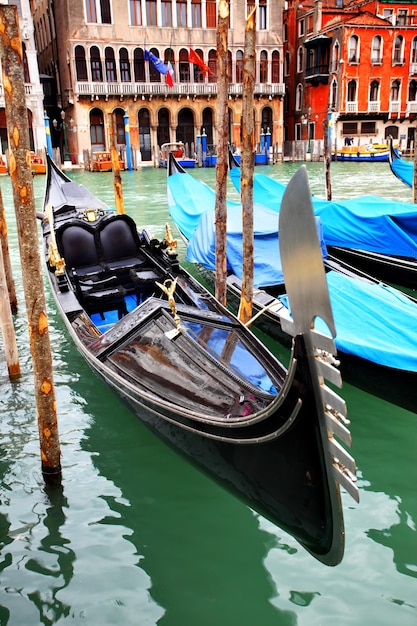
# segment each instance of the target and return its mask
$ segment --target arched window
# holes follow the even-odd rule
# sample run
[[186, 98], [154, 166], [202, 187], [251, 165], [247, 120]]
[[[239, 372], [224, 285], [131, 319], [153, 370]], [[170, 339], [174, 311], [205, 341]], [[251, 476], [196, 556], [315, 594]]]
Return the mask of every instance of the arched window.
[[103, 82], [102, 64], [101, 61], [100, 52], [97, 46], [92, 46], [90, 50], [90, 57], [91, 79], [94, 82]]
[[185, 49], [181, 49], [179, 53], [179, 78], [180, 82], [185, 83], [190, 83], [190, 66], [188, 56], [188, 51]]
[[332, 82], [331, 86], [330, 97], [330, 105], [331, 109], [337, 109], [338, 107], [338, 84], [335, 78]]
[[417, 81], [415, 80], [411, 80], [409, 84], [408, 93], [408, 101], [417, 101]]
[[280, 79], [280, 56], [278, 51], [273, 51], [272, 54], [271, 73], [272, 71], [272, 83], [277, 83], [281, 82]]
[[357, 84], [355, 80], [351, 80], [348, 84], [347, 93], [347, 98], [348, 102], [356, 102], [357, 86]]
[[170, 62], [173, 71], [175, 72], [175, 59], [174, 52], [172, 48], [166, 48], [164, 52], [164, 62], [166, 65]]
[[413, 64], [417, 64], [417, 37], [414, 37], [411, 48], [411, 63]]
[[258, 3], [258, 13], [257, 17], [258, 25], [258, 30], [266, 30], [267, 28], [267, 0], [259, 0]]
[[211, 69], [212, 73], [209, 73], [208, 80], [209, 83], [215, 83], [217, 80], [217, 57], [216, 50], [210, 50], [208, 56], [208, 67]]
[[227, 72], [229, 84], [233, 82], [233, 72], [232, 55], [230, 50], [228, 50], [227, 57]]
[[121, 48], [119, 52], [119, 58], [120, 78], [121, 82], [130, 82], [131, 80], [130, 62], [128, 56], [128, 52], [126, 48]]
[[103, 113], [99, 108], [94, 108], [90, 113], [90, 137], [92, 150], [93, 152], [102, 151], [105, 149], [104, 126], [104, 120]]
[[25, 83], [29, 83], [31, 82], [29, 68], [26, 52], [26, 46], [24, 42], [22, 43], [23, 57], [23, 63], [24, 77], [24, 81]]
[[371, 61], [374, 64], [381, 64], [382, 62], [382, 38], [379, 34], [373, 38], [372, 44]]
[[126, 143], [125, 127], [124, 118], [124, 110], [118, 107], [114, 112], [116, 123], [116, 141], [118, 145], [125, 145]]
[[391, 102], [399, 102], [400, 96], [400, 83], [398, 80], [394, 80], [391, 84], [390, 97]]
[[357, 35], [353, 35], [349, 38], [348, 53], [348, 62], [354, 64], [360, 63], [359, 62], [359, 39]]
[[[204, 75], [202, 70], [200, 66], [196, 64], [192, 64], [193, 72], [193, 81], [196, 83], [203, 83], [204, 81]], [[204, 54], [202, 50], [198, 49], [194, 50], [203, 61], [204, 63]]]
[[117, 82], [115, 57], [113, 48], [109, 47], [106, 47], [105, 52], [105, 58], [106, 78], [107, 82]]
[[236, 54], [236, 83], [242, 83], [243, 81], [243, 52], [239, 50], [238, 50]]
[[78, 44], [75, 48], [75, 56], [76, 76], [78, 81], [86, 81], [88, 80], [86, 60], [85, 51], [84, 47]]
[[[161, 76], [160, 72], [156, 69], [154, 64], [153, 63], [149, 61], [148, 65], [149, 69], [149, 76], [150, 82], [161, 82]], [[149, 51], [154, 55], [159, 58], [159, 51], [155, 48], [153, 48]]]
[[303, 90], [301, 84], [298, 84], [296, 90], [296, 98], [295, 109], [298, 111], [300, 111], [302, 107]]
[[379, 82], [375, 80], [373, 80], [370, 85], [369, 95], [369, 99], [370, 101], [375, 102], [379, 100]]
[[338, 42], [336, 42], [333, 47], [332, 52], [332, 71], [337, 73], [340, 56], [340, 47]]
[[145, 82], [145, 74], [144, 55], [144, 51], [140, 48], [136, 48], [134, 51], [134, 60], [133, 58], [134, 66], [134, 78], [135, 82]]
[[395, 38], [394, 42], [393, 51], [393, 64], [402, 64], [404, 63], [403, 52], [404, 44], [404, 40], [402, 36], [398, 34]]
[[268, 81], [268, 57], [267, 52], [264, 50], [260, 52], [260, 71], [259, 82], [263, 84], [267, 83]]
[[158, 111], [158, 118], [157, 137], [158, 147], [165, 143], [169, 143], [170, 139], [170, 113], [167, 108], [163, 108]]
[[305, 47], [301, 46], [298, 48], [297, 55], [297, 72], [302, 72], [304, 68], [304, 48]]

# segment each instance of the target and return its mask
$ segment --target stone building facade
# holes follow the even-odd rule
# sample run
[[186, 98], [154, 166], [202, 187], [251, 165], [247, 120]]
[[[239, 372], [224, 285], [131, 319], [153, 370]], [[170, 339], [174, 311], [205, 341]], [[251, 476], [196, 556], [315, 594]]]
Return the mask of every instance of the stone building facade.
[[[216, 146], [216, 45], [218, 0], [72, 0], [68, 2], [54, 2], [50, 0], [31, 0], [40, 71], [56, 92], [56, 102], [47, 108], [51, 124], [53, 144], [62, 147], [65, 140], [72, 162], [82, 163], [86, 153], [110, 149], [114, 137], [121, 152], [126, 149], [128, 132], [134, 164], [157, 159], [159, 147], [165, 142], [181, 140], [193, 151], [202, 133], [206, 133], [208, 146]], [[257, 5], [257, 40], [254, 114], [257, 144], [268, 130], [271, 135], [271, 143], [281, 146], [283, 137], [283, 103], [282, 0], [231, 0], [228, 40], [229, 114], [229, 140], [239, 148], [242, 106], [243, 60], [246, 18], [253, 6]], [[173, 85], [167, 84], [166, 79], [147, 58], [148, 51], [173, 69]], [[191, 51], [196, 52], [210, 71], [204, 72], [200, 66], [190, 62]]]

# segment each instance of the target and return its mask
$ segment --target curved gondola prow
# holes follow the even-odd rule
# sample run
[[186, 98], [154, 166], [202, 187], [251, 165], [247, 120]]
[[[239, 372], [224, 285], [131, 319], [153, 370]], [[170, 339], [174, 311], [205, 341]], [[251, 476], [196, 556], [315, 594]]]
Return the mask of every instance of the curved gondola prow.
[[172, 152], [169, 152], [168, 156], [167, 175], [168, 177], [177, 173], [185, 174], [186, 172], [184, 168], [180, 165]]
[[[331, 366], [335, 363], [334, 356], [336, 352], [333, 341], [336, 331], [313, 210], [306, 169], [303, 165], [291, 179], [283, 197], [279, 219], [279, 242], [281, 258], [288, 298], [291, 305], [294, 342], [293, 352], [296, 359], [299, 346], [308, 358], [310, 372], [306, 376], [310, 379], [317, 405], [317, 413], [322, 416], [319, 426], [323, 449], [328, 451], [323, 460], [329, 475], [333, 474], [334, 480], [329, 482], [329, 499], [332, 511], [341, 510], [339, 482], [355, 500], [359, 502], [359, 494], [356, 482], [356, 468], [354, 460], [335, 439], [333, 435], [339, 437], [347, 446], [351, 445], [350, 433], [347, 429], [346, 408], [344, 401], [335, 394], [324, 384], [323, 379], [326, 378], [341, 387], [340, 373]], [[333, 521], [333, 532], [326, 556], [326, 562], [336, 564], [340, 558], [343, 540], [338, 533], [342, 520], [334, 516]], [[324, 319], [332, 336], [323, 335], [312, 328], [315, 317]], [[309, 258], [308, 267], [304, 262]]]

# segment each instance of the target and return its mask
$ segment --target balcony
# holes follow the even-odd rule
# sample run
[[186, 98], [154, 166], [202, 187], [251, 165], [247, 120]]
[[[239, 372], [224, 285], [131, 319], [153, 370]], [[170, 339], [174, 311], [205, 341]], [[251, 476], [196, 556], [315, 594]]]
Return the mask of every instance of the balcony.
[[390, 101], [389, 106], [389, 111], [390, 117], [399, 115], [401, 110], [401, 105], [400, 101]]
[[380, 101], [369, 101], [368, 104], [368, 113], [379, 113], [380, 109]]
[[415, 101], [411, 101], [407, 102], [406, 115], [408, 117], [411, 115], [417, 115], [417, 100]]
[[358, 111], [358, 102], [356, 101], [347, 101], [346, 104], [346, 112], [349, 113], [357, 113]]
[[[131, 83], [125, 82], [121, 83], [77, 82], [74, 86], [74, 96], [78, 100], [82, 97], [87, 97], [92, 100], [101, 98], [118, 97], [122, 100], [125, 97], [131, 97], [136, 98], [144, 96], [173, 96], [208, 97], [217, 95], [217, 83], [174, 83], [173, 87], [170, 87], [163, 82], [141, 83]], [[278, 83], [274, 84], [266, 83], [256, 83], [254, 90], [254, 96], [284, 96], [285, 92], [285, 87], [284, 83]], [[243, 83], [230, 83], [228, 90], [229, 95], [236, 96], [242, 95]]]
[[328, 84], [329, 74], [329, 63], [319, 64], [311, 67], [307, 67], [305, 75], [306, 81], [315, 84]]
[[410, 66], [409, 74], [412, 75], [417, 75], [417, 63], [411, 63]]

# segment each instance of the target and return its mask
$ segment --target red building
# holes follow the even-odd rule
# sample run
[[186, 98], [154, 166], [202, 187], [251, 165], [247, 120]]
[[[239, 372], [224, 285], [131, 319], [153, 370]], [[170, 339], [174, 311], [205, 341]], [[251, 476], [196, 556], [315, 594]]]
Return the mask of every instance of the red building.
[[381, 143], [391, 134], [404, 151], [414, 148], [417, 107], [417, 6], [415, 2], [383, 0], [289, 0], [283, 17], [284, 51], [284, 78], [286, 89], [284, 116], [284, 140], [295, 142], [296, 150], [310, 152], [312, 158], [318, 158], [323, 148], [323, 121], [330, 119], [332, 149], [341, 148], [348, 136], [357, 145]]

